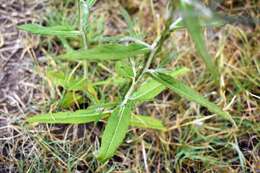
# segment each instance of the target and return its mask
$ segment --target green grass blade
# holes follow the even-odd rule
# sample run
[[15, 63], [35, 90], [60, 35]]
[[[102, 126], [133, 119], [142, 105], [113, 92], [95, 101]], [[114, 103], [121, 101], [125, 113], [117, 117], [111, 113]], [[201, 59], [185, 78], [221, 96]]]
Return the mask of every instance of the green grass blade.
[[187, 99], [188, 100], [193, 101], [207, 108], [208, 108], [208, 110], [219, 115], [225, 119], [229, 120], [234, 124], [235, 124], [234, 120], [232, 118], [229, 113], [223, 111], [215, 104], [209, 101], [199, 94], [199, 93], [180, 81], [177, 80], [169, 75], [163, 73], [157, 72], [151, 72], [149, 73], [151, 77], [164, 85], [179, 95]]
[[166, 128], [163, 124], [162, 121], [159, 120], [149, 116], [137, 115], [132, 115], [131, 118], [130, 122], [130, 126], [142, 128], [147, 128], [159, 130], [164, 131], [166, 130]]
[[131, 110], [132, 106], [129, 102], [128, 104], [122, 106], [118, 106], [112, 113], [112, 114], [109, 118], [104, 132], [102, 136], [101, 147], [97, 156], [98, 160], [104, 162], [112, 157], [118, 147], [122, 142], [127, 132], [130, 119], [131, 115]]
[[71, 28], [67, 26], [60, 26], [46, 27], [36, 24], [26, 24], [18, 26], [18, 30], [19, 29], [35, 34], [44, 35], [58, 36], [69, 37], [73, 37], [81, 35], [79, 31], [76, 31]]
[[109, 44], [105, 45], [101, 45], [91, 49], [87, 49], [76, 51], [69, 52], [66, 54], [57, 57], [66, 60], [76, 61], [81, 60], [88, 60], [92, 61], [101, 60], [119, 60], [130, 57], [138, 55], [143, 54], [149, 51], [149, 49], [143, 45], [137, 44], [124, 45], [118, 44]]
[[180, 8], [183, 20], [183, 22], [189, 33], [195, 45], [197, 52], [199, 55], [203, 60], [207, 67], [207, 68], [210, 72], [215, 80], [218, 81], [219, 79], [219, 75], [217, 67], [214, 64], [212, 60], [212, 58], [208, 52], [207, 49], [203, 35], [203, 32], [199, 18], [197, 14], [193, 14], [197, 11], [189, 4], [187, 4], [187, 2], [183, 0], [181, 0], [180, 4]]
[[[139, 101], [141, 102], [153, 99], [156, 96], [164, 90], [167, 88], [164, 85], [157, 81], [153, 79], [148, 79], [138, 88], [136, 92], [134, 92], [131, 98], [131, 100], [135, 101]], [[185, 68], [179, 68], [174, 70], [170, 72], [169, 71], [169, 75], [175, 78], [184, 74], [190, 71], [188, 70], [190, 69], [183, 67]]]

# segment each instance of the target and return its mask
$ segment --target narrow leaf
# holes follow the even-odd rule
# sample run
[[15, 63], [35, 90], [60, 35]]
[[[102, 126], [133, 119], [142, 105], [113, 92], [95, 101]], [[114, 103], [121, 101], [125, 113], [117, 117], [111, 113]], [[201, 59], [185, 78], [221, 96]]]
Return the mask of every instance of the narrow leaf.
[[[224, 25], [225, 23], [224, 21], [216, 17], [215, 17], [211, 19], [199, 19], [200, 21], [200, 26], [204, 28], [205, 27], [219, 27]], [[183, 20], [182, 17], [179, 17], [176, 21], [171, 24], [170, 29], [172, 31], [176, 30], [183, 29], [187, 26], [186, 25]]]
[[149, 73], [151, 77], [167, 87], [179, 95], [191, 101], [193, 101], [207, 108], [208, 108], [208, 110], [221, 116], [226, 119], [231, 121], [234, 125], [235, 124], [232, 118], [229, 113], [223, 111], [215, 104], [209, 101], [200, 95], [199, 93], [180, 81], [179, 81], [172, 77], [166, 74], [158, 72], [152, 72], [150, 73]]
[[27, 119], [27, 122], [32, 123], [39, 123], [58, 124], [79, 124], [86, 123], [90, 122], [97, 121], [101, 118], [100, 117], [104, 118], [104, 116], [109, 115], [107, 111], [106, 114], [103, 112], [96, 112], [85, 110], [78, 110], [80, 111], [72, 112], [63, 112], [53, 113], [43, 114], [31, 117]]
[[45, 35], [59, 36], [68, 37], [72, 37], [79, 36], [81, 32], [73, 30], [71, 27], [65, 26], [60, 26], [46, 27], [36, 24], [25, 24], [23, 25], [17, 26], [19, 27], [17, 28], [25, 31], [30, 32], [34, 34]]
[[107, 80], [98, 81], [92, 84], [95, 86], [106, 85], [110, 85], [119, 86], [124, 84], [128, 81], [127, 79], [120, 76], [113, 76], [106, 79]]
[[196, 11], [191, 4], [187, 4], [187, 1], [183, 0], [180, 0], [180, 7], [181, 13], [183, 20], [183, 22], [189, 33], [193, 41], [194, 41], [197, 52], [201, 58], [202, 58], [208, 69], [211, 73], [214, 79], [217, 81], [219, 78], [218, 70], [214, 64], [212, 60], [212, 58], [208, 52], [207, 49], [203, 35], [203, 30], [202, 30], [200, 21], [198, 15], [194, 14]]
[[107, 104], [103, 104], [91, 106], [87, 109], [75, 111], [76, 112], [66, 112], [50, 113], [42, 114], [31, 117], [26, 120], [29, 123], [39, 123], [58, 124], [79, 124], [97, 121], [100, 119], [103, 119], [109, 116], [111, 112], [110, 109], [114, 107], [115, 105], [114, 103], [111, 103]]
[[159, 120], [149, 116], [137, 115], [132, 115], [131, 118], [130, 122], [130, 126], [132, 126], [142, 128], [149, 128], [158, 130], [162, 130], [162, 131], [166, 130], [166, 128], [163, 124], [162, 121]]
[[[131, 98], [131, 100], [138, 101], [145, 101], [153, 99], [156, 96], [164, 90], [167, 88], [164, 85], [157, 81], [153, 79], [149, 79], [143, 83], [136, 92], [134, 92]], [[190, 70], [187, 68], [178, 68], [180, 69], [176, 69], [170, 72], [169, 71], [169, 75], [175, 78], [180, 76], [188, 72]]]
[[87, 0], [89, 7], [89, 8], [93, 6], [95, 4], [96, 0]]
[[76, 61], [81, 60], [90, 60], [94, 61], [99, 60], [118, 60], [134, 56], [145, 53], [149, 51], [149, 49], [143, 45], [137, 44], [124, 45], [118, 44], [109, 44], [105, 45], [101, 45], [91, 49], [87, 49], [76, 51], [69, 52], [66, 54], [57, 57], [66, 60]]
[[116, 64], [115, 69], [117, 73], [118, 74], [123, 77], [127, 78], [131, 78], [134, 77], [134, 73], [132, 67], [131, 68], [128, 64], [118, 61]]
[[73, 105], [77, 102], [78, 103], [82, 103], [83, 99], [83, 97], [79, 94], [75, 92], [71, 91], [70, 91], [66, 93], [65, 94], [61, 99], [60, 98], [59, 105], [63, 108], [68, 108]]
[[[66, 112], [50, 113], [42, 114], [31, 117], [26, 120], [29, 123], [38, 123], [57, 124], [83, 124], [93, 122], [95, 122], [102, 119], [106, 119], [110, 116], [112, 111], [108, 110], [105, 110], [104, 105], [104, 107], [95, 105], [97, 106], [94, 106], [87, 108], [89, 109], [83, 110], [79, 110], [75, 112]], [[141, 128], [147, 128], [159, 130], [163, 131], [167, 129], [166, 128], [160, 120], [154, 118], [149, 116], [137, 115], [132, 114], [130, 120], [129, 124], [134, 127]], [[114, 104], [110, 104], [109, 106], [108, 103], [106, 107], [110, 107], [110, 108], [115, 105]]]
[[61, 86], [68, 90], [73, 91], [83, 91], [87, 92], [88, 96], [90, 99], [95, 101], [95, 103], [98, 99], [97, 93], [92, 83], [89, 81], [83, 78], [81, 79], [76, 79], [72, 77], [69, 77], [69, 75], [64, 75], [66, 74], [60, 71], [47, 71], [46, 77], [55, 85]]
[[80, 79], [78, 80], [72, 77], [70, 77], [61, 71], [47, 71], [46, 75], [49, 80], [55, 85], [61, 86], [65, 88], [65, 89], [72, 90], [84, 90], [86, 87], [87, 81], [83, 79]]
[[101, 147], [99, 152], [97, 156], [98, 160], [104, 162], [112, 157], [118, 147], [122, 142], [127, 132], [130, 119], [131, 115], [131, 110], [132, 106], [130, 102], [127, 104], [122, 106], [118, 106], [112, 113], [112, 114], [109, 118], [104, 132], [102, 136]]
[[81, 11], [80, 18], [80, 24], [81, 30], [82, 28], [85, 32], [88, 26], [90, 24], [88, 23], [90, 6], [89, 2], [84, 0], [80, 0], [80, 13]]

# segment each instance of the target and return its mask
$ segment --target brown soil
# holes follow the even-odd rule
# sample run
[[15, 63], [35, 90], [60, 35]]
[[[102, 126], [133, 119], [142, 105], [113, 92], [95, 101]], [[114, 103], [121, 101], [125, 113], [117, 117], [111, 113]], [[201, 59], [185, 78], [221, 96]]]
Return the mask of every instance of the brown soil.
[[33, 73], [33, 59], [34, 49], [37, 45], [37, 38], [29, 38], [30, 42], [25, 43], [21, 32], [16, 28], [20, 24], [36, 21], [39, 21], [40, 14], [43, 10], [43, 2], [34, 0], [1, 0], [0, 7], [0, 172], [6, 172], [11, 171], [12, 173], [14, 163], [12, 158], [17, 156], [20, 140], [19, 129], [14, 125], [27, 114], [30, 112], [34, 112], [36, 108], [32, 106], [32, 98], [35, 98], [35, 94], [37, 94], [37, 78]]

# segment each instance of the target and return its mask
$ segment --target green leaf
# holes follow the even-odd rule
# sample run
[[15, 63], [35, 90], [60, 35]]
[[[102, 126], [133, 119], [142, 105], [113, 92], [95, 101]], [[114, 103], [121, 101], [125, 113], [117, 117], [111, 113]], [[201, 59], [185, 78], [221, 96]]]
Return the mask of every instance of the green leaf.
[[166, 129], [167, 128], [163, 125], [162, 121], [159, 120], [149, 116], [137, 115], [132, 115], [131, 118], [130, 122], [130, 126], [132, 126], [142, 128], [149, 128], [159, 130], [165, 131]]
[[180, 5], [181, 14], [183, 19], [183, 22], [189, 33], [195, 45], [197, 52], [201, 58], [202, 58], [208, 69], [212, 75], [215, 80], [218, 81], [219, 79], [219, 75], [218, 70], [215, 64], [213, 63], [212, 58], [208, 52], [207, 49], [206, 45], [204, 40], [203, 31], [201, 27], [201, 23], [199, 18], [197, 14], [193, 14], [197, 11], [193, 8], [193, 6], [189, 4], [188, 5], [186, 1], [182, 0], [181, 0]]
[[113, 102], [111, 103], [101, 103], [89, 106], [88, 109], [89, 110], [96, 111], [99, 110], [97, 111], [104, 110], [110, 110], [119, 104], [117, 102]]
[[88, 109], [80, 110], [73, 112], [66, 112], [50, 113], [42, 114], [31, 117], [26, 120], [27, 122], [32, 123], [39, 123], [58, 124], [79, 124], [97, 121], [104, 118], [108, 117], [111, 112], [112, 111], [108, 110], [115, 106], [114, 102], [109, 104], [102, 104], [91, 106]]
[[53, 113], [43, 114], [31, 117], [27, 119], [27, 122], [32, 123], [39, 123], [58, 124], [79, 124], [86, 123], [90, 122], [97, 121], [101, 118], [104, 118], [104, 116], [108, 116], [109, 114], [109, 112], [101, 112], [85, 110], [78, 110], [80, 111], [72, 112], [63, 112]]
[[130, 119], [131, 115], [131, 111], [132, 105], [131, 103], [127, 103], [126, 105], [121, 105], [116, 108], [112, 113], [112, 114], [109, 118], [104, 132], [102, 136], [101, 147], [98, 153], [97, 158], [102, 162], [104, 162], [112, 157], [118, 147], [122, 142], [127, 132]]
[[[200, 23], [200, 26], [203, 27], [219, 27], [224, 25], [225, 23], [224, 21], [216, 17], [215, 17], [211, 19], [199, 19]], [[183, 29], [187, 26], [186, 25], [181, 17], [179, 18], [174, 22], [172, 24], [170, 27], [170, 29], [171, 31], [176, 30]]]
[[234, 120], [232, 118], [229, 113], [223, 111], [215, 104], [209, 101], [203, 97], [196, 91], [191, 88], [185, 84], [166, 74], [158, 72], [151, 72], [149, 73], [152, 78], [164, 85], [179, 95], [187, 99], [188, 100], [193, 101], [207, 108], [208, 108], [208, 110], [219, 115], [225, 119], [229, 120], [234, 124], [235, 124]]
[[76, 79], [67, 75], [64, 73], [60, 71], [47, 71], [46, 77], [47, 75], [47, 77], [54, 85], [61, 86], [68, 90], [73, 91], [83, 91], [87, 92], [89, 98], [93, 101], [97, 102], [98, 100], [97, 92], [96, 91], [92, 83], [89, 81], [83, 78], [81, 79]]
[[[164, 90], [167, 88], [164, 85], [157, 81], [152, 79], [149, 79], [143, 83], [137, 90], [138, 91], [134, 92], [131, 98], [131, 100], [136, 101], [145, 101], [153, 99], [156, 96]], [[176, 69], [170, 72], [169, 71], [169, 75], [175, 78], [184, 74], [190, 71], [189, 70], [188, 68], [178, 68], [180, 69]]]
[[[110, 116], [112, 111], [110, 109], [115, 106], [115, 103], [106, 104], [96, 105], [91, 106], [87, 109], [84, 109], [73, 112], [66, 112], [48, 113], [44, 114], [36, 115], [25, 120], [29, 123], [37, 123], [58, 124], [83, 124], [97, 121], [101, 119], [106, 119]], [[165, 131], [166, 129], [162, 122], [159, 120], [149, 116], [137, 115], [132, 114], [130, 120], [129, 124], [134, 127], [143, 128], [148, 128]]]
[[116, 63], [116, 65], [115, 69], [117, 73], [118, 74], [123, 77], [127, 78], [131, 78], [134, 77], [134, 73], [132, 67], [130, 67], [127, 63], [123, 63], [119, 61]]
[[124, 45], [118, 44], [109, 44], [105, 45], [101, 45], [91, 49], [87, 49], [76, 51], [69, 52], [66, 54], [57, 57], [66, 60], [76, 61], [81, 60], [90, 60], [94, 61], [99, 60], [119, 60], [130, 57], [139, 55], [145, 53], [149, 51], [149, 49], [143, 45], [137, 44]]
[[59, 105], [63, 108], [68, 108], [77, 102], [80, 103], [82, 103], [83, 99], [83, 97], [79, 94], [78, 93], [69, 91], [70, 92], [65, 93], [65, 94], [60, 100]]
[[80, 24], [81, 28], [84, 28], [83, 31], [87, 31], [86, 30], [89, 24], [88, 22], [90, 10], [90, 6], [89, 2], [84, 0], [80, 0], [80, 21], [81, 19]]
[[95, 86], [106, 85], [110, 85], [119, 86], [124, 84], [128, 81], [127, 79], [120, 76], [114, 76], [107, 78], [108, 79], [102, 81], [98, 81], [92, 84]]
[[95, 4], [96, 0], [87, 0], [87, 2], [89, 6], [89, 8], [93, 6]]
[[55, 85], [61, 86], [65, 88], [65, 89], [77, 91], [75, 90], [82, 90], [82, 91], [86, 90], [87, 80], [83, 79], [80, 79], [78, 80], [72, 77], [70, 77], [61, 71], [47, 71], [46, 75], [49, 80]]
[[68, 37], [72, 37], [79, 36], [81, 32], [73, 30], [71, 27], [67, 26], [60, 26], [46, 27], [36, 24], [25, 24], [23, 25], [18, 26], [18, 29], [24, 30], [25, 31], [30, 32], [34, 34], [45, 35], [59, 36]]

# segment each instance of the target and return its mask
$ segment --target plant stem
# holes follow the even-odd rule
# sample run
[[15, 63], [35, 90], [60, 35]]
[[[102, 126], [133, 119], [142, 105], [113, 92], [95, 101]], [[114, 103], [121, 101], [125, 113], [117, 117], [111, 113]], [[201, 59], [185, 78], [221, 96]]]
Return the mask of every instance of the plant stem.
[[166, 22], [165, 27], [160, 37], [157, 38], [152, 45], [152, 47], [151, 51], [147, 54], [145, 59], [145, 63], [141, 71], [138, 75], [133, 78], [130, 86], [124, 97], [122, 104], [126, 104], [134, 90], [136, 84], [141, 80], [143, 76], [147, 71], [149, 69], [157, 54], [161, 49], [163, 45], [164, 42], [169, 38], [171, 31], [171, 29], [170, 29], [173, 19], [173, 5], [171, 0], [170, 1], [169, 5], [170, 9], [170, 13], [168, 17]]
[[[86, 16], [84, 15], [84, 11], [82, 10], [86, 10], [82, 7], [85, 7], [83, 6], [87, 4], [82, 4], [81, 0], [78, 0], [78, 5], [79, 21], [79, 27], [81, 35], [83, 41], [84, 49], [88, 49], [88, 45], [86, 32], [84, 20], [85, 17], [87, 18], [88, 18], [87, 14]], [[88, 74], [87, 66], [87, 62], [83, 62], [84, 70], [84, 77], [87, 78], [87, 72]]]
[[84, 48], [87, 49], [88, 47], [87, 37], [85, 28], [84, 24], [85, 26], [84, 21], [84, 17], [88, 17], [87, 18], [89, 17], [87, 16], [82, 15], [85, 13], [82, 11], [82, 7], [81, 0], [78, 0], [78, 9], [79, 17], [78, 15], [79, 19], [79, 23], [80, 31], [82, 37]]
[[[88, 47], [87, 31], [86, 26], [88, 22], [89, 14], [89, 6], [88, 2], [87, 2], [83, 0], [78, 0], [78, 12], [79, 28], [81, 35], [83, 43], [84, 49], [88, 49], [89, 45]], [[88, 77], [88, 65], [86, 61], [85, 61], [81, 63], [83, 63], [84, 74], [84, 78], [87, 79]], [[98, 101], [95, 96], [96, 95], [91, 94], [91, 92], [88, 92], [90, 100], [94, 103], [97, 103]]]

